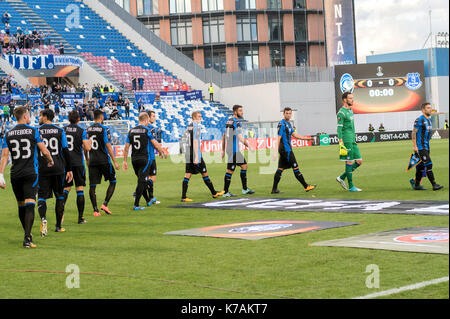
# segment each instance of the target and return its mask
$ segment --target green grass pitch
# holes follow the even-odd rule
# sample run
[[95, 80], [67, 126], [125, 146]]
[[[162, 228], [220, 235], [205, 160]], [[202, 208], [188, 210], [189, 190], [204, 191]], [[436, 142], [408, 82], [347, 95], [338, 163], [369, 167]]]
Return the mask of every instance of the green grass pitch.
[[[39, 226], [37, 210], [33, 232], [37, 249], [22, 249], [23, 235], [7, 171], [8, 189], [0, 191], [0, 252], [0, 298], [290, 298], [350, 298], [448, 276], [449, 262], [448, 255], [444, 255], [333, 247], [313, 247], [310, 243], [406, 227], [425, 226], [448, 226], [449, 217], [401, 215], [256, 211], [189, 209], [167, 208], [179, 203], [185, 164], [174, 164], [169, 160], [158, 159], [158, 180], [156, 184], [156, 195], [161, 204], [139, 212], [132, 212], [132, 195], [136, 181], [132, 170], [118, 172], [118, 183], [115, 194], [109, 206], [113, 216], [93, 217], [90, 201], [86, 195], [86, 225], [78, 225], [74, 189], [70, 195], [66, 208], [64, 225], [66, 233], [52, 233], [55, 220], [54, 209], [48, 209], [49, 236], [43, 239], [39, 238]], [[363, 193], [350, 193], [342, 190], [334, 179], [344, 170], [344, 164], [338, 160], [338, 146], [323, 146], [298, 149], [296, 155], [301, 170], [309, 183], [317, 183], [318, 187], [313, 193], [305, 193], [291, 171], [285, 171], [279, 187], [285, 197], [377, 199], [418, 200], [449, 200], [449, 147], [448, 140], [433, 141], [431, 155], [437, 182], [446, 187], [440, 192], [432, 192], [428, 180], [423, 182], [428, 191], [412, 192], [408, 181], [414, 173], [405, 171], [411, 148], [411, 141], [359, 145], [365, 161], [354, 175], [355, 185], [363, 189]], [[255, 241], [161, 235], [165, 232], [245, 221], [286, 218], [293, 219], [355, 222], [359, 225]], [[255, 196], [270, 196], [274, 171], [269, 175], [259, 174], [259, 164], [250, 164], [249, 169], [249, 187], [256, 191]], [[448, 282], [387, 297], [392, 298], [449, 298]], [[212, 200], [200, 176], [192, 176], [188, 195], [196, 201]], [[70, 264], [78, 265], [81, 272], [79, 289], [67, 289], [65, 267]], [[380, 271], [380, 289], [370, 289], [365, 286], [368, 264], [378, 264]], [[222, 189], [225, 164], [208, 164], [209, 173], [216, 189]], [[234, 174], [230, 191], [240, 195], [241, 187], [239, 175]], [[107, 185], [103, 183], [98, 189], [99, 205], [103, 199]], [[55, 200], [50, 200], [47, 206], [53, 208]]]

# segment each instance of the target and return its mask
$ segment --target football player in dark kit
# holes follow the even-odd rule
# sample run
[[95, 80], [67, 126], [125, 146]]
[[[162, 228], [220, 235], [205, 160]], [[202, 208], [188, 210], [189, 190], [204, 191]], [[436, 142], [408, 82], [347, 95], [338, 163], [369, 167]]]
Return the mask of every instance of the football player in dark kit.
[[299, 140], [314, 140], [314, 138], [309, 138], [305, 136], [301, 136], [296, 133], [291, 125], [290, 121], [292, 117], [292, 108], [284, 108], [283, 113], [284, 119], [279, 122], [278, 127], [278, 145], [279, 159], [278, 168], [275, 174], [273, 183], [272, 194], [278, 194], [282, 193], [278, 189], [278, 184], [281, 178], [284, 169], [292, 168], [295, 176], [297, 179], [303, 186], [306, 192], [308, 192], [316, 188], [316, 185], [308, 185], [299, 169], [298, 164], [292, 149], [291, 140], [291, 136]]
[[51, 109], [45, 109], [40, 113], [39, 122], [40, 126], [39, 129], [42, 139], [53, 157], [54, 162], [54, 166], [48, 167], [44, 156], [39, 156], [39, 178], [38, 201], [38, 210], [41, 220], [41, 236], [47, 236], [47, 207], [46, 200], [52, 198], [54, 193], [56, 200], [55, 208], [56, 218], [56, 225], [55, 232], [65, 232], [65, 229], [61, 225], [64, 213], [64, 181], [71, 182], [73, 177], [71, 163], [65, 131], [52, 123], [55, 115]]
[[2, 154], [0, 166], [0, 188], [5, 189], [6, 185], [3, 175], [8, 162], [9, 155], [11, 154], [12, 164], [10, 177], [12, 188], [18, 204], [18, 212], [21, 223], [25, 233], [23, 247], [28, 248], [33, 248], [37, 246], [33, 243], [31, 231], [33, 226], [37, 191], [39, 176], [38, 151], [40, 151], [46, 159], [48, 167], [52, 167], [54, 162], [50, 153], [47, 149], [43, 141], [37, 128], [29, 127], [30, 119], [30, 115], [26, 107], [17, 107], [14, 111], [14, 115], [17, 121], [17, 125], [7, 132], [4, 137], [2, 144]]
[[185, 176], [182, 183], [182, 193], [181, 202], [191, 202], [194, 200], [187, 198], [187, 194], [189, 182], [192, 175], [201, 174], [204, 182], [210, 191], [213, 198], [224, 195], [224, 191], [218, 192], [215, 190], [212, 182], [209, 177], [205, 163], [201, 153], [201, 128], [202, 114], [198, 111], [194, 111], [192, 114], [192, 118], [193, 122], [189, 125], [187, 130], [188, 136], [188, 143], [185, 155], [186, 163]]
[[[167, 155], [164, 151], [159, 143], [155, 139], [148, 125], [149, 121], [149, 116], [145, 111], [139, 115], [139, 125], [131, 129], [128, 134], [126, 144], [124, 150], [124, 156], [123, 169], [125, 172], [128, 168], [127, 158], [128, 160], [128, 152], [131, 145], [132, 151], [132, 163], [135, 173], [138, 178], [138, 182], [136, 190], [135, 200], [133, 210], [137, 211], [139, 210], [143, 210], [146, 208], [140, 206], [140, 200], [144, 192], [148, 187], [148, 183], [150, 175], [150, 171], [153, 165], [152, 164], [155, 160], [155, 155], [154, 148], [157, 149], [161, 157], [167, 158]], [[151, 202], [147, 202], [147, 204], [151, 205]], [[151, 195], [153, 197], [152, 192]]]
[[63, 128], [66, 134], [72, 166], [73, 178], [71, 182], [66, 182], [64, 186], [64, 201], [66, 202], [72, 186], [75, 184], [77, 196], [76, 201], [78, 212], [78, 224], [83, 224], [87, 222], [83, 217], [85, 206], [85, 201], [84, 188], [86, 185], [86, 170], [83, 152], [89, 152], [91, 148], [90, 140], [88, 139], [86, 131], [78, 125], [80, 118], [78, 111], [75, 110], [70, 112], [68, 117], [70, 124]]
[[[113, 151], [110, 130], [102, 124], [104, 119], [103, 112], [98, 109], [94, 111], [94, 122], [87, 130], [87, 135], [91, 142], [91, 149], [88, 153], [87, 162], [88, 160], [89, 178], [90, 188], [89, 193], [94, 212], [94, 216], [101, 216], [101, 215], [97, 206], [96, 191], [96, 186], [100, 184], [103, 176], [110, 183], [107, 190], [105, 200], [100, 208], [107, 214], [111, 216], [111, 212], [108, 207], [108, 204], [114, 193], [116, 185], [116, 174], [114, 168], [115, 167], [119, 171], [120, 167], [116, 160]], [[114, 163], [114, 167], [111, 161]]]
[[223, 197], [236, 197], [236, 195], [231, 194], [229, 191], [232, 176], [237, 166], [240, 166], [241, 170], [240, 174], [242, 185], [242, 194], [254, 194], [254, 191], [247, 188], [247, 170], [248, 166], [243, 154], [239, 151], [239, 142], [248, 147], [250, 151], [254, 151], [252, 146], [246, 141], [244, 139], [242, 135], [242, 126], [241, 121], [243, 117], [243, 107], [239, 105], [233, 105], [233, 111], [234, 115], [227, 121], [222, 143], [222, 159], [225, 155], [225, 151], [227, 154], [228, 160], [227, 168], [224, 180], [224, 193]]
[[433, 192], [439, 190], [444, 187], [436, 183], [433, 171], [432, 170], [433, 164], [430, 155], [430, 140], [432, 133], [432, 123], [431, 121], [432, 107], [430, 103], [424, 103], [421, 107], [423, 114], [415, 120], [412, 135], [413, 148], [414, 152], [418, 154], [421, 161], [416, 167], [416, 174], [415, 179], [410, 180], [411, 187], [415, 190], [425, 190], [425, 188], [420, 185], [422, 178], [427, 177], [432, 185]]

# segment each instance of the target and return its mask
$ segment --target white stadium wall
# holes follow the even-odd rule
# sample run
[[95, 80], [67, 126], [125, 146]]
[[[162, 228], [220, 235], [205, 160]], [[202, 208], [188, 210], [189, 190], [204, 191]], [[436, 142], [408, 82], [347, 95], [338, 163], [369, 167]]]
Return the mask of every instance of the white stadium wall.
[[294, 121], [298, 133], [302, 135], [313, 135], [322, 132], [332, 134], [336, 134], [336, 116], [335, 103], [334, 84], [331, 82], [306, 82], [294, 83], [280, 83], [281, 108], [290, 107], [297, 110], [294, 114]]

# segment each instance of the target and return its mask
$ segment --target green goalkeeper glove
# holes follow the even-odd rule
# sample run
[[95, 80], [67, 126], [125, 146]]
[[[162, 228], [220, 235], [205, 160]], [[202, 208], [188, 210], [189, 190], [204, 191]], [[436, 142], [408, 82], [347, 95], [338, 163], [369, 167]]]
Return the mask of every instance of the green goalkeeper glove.
[[340, 156], [346, 156], [348, 155], [348, 151], [344, 144], [342, 143], [339, 144], [340, 147], [339, 152]]

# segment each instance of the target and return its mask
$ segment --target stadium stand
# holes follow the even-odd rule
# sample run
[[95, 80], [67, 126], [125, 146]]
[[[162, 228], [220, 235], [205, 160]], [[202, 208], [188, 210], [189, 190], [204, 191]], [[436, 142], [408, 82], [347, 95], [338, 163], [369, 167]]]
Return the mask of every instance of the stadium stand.
[[[82, 58], [108, 80], [122, 91], [123, 95], [134, 103], [132, 80], [136, 78], [144, 78], [143, 91], [162, 91], [167, 84], [170, 89], [176, 87], [180, 88], [184, 82], [168, 71], [138, 48], [114, 27], [81, 1], [69, 0], [10, 0], [0, 3], [0, 12], [7, 11], [10, 15], [11, 30], [16, 30], [17, 26], [27, 26], [28, 30], [44, 31], [49, 34], [52, 44], [62, 44], [65, 49], [65, 54], [76, 55]], [[186, 101], [180, 100], [156, 100], [153, 105], [146, 105], [146, 109], [154, 110], [157, 114], [157, 127], [161, 129], [161, 134], [163, 142], [178, 142], [190, 121], [191, 112], [199, 110], [203, 113], [204, 124], [203, 136], [205, 140], [221, 139], [226, 120], [231, 113], [229, 109], [217, 102], [209, 102], [201, 100]], [[130, 109], [130, 117], [126, 118], [125, 106], [118, 106], [120, 119], [129, 121], [130, 127], [137, 124], [139, 111], [135, 103]], [[80, 10], [80, 18], [79, 25], [74, 24], [69, 27], [66, 22], [70, 6], [75, 4]], [[59, 54], [58, 49], [53, 45], [39, 47], [41, 54]], [[30, 103], [30, 107], [35, 113], [33, 118], [34, 124], [38, 125], [38, 110], [43, 108], [42, 103]], [[67, 122], [67, 114], [73, 108], [69, 107], [59, 115], [59, 122]], [[119, 126], [113, 130], [119, 135], [119, 141], [123, 140], [126, 132]], [[27, 50], [23, 54], [31, 54]]]

